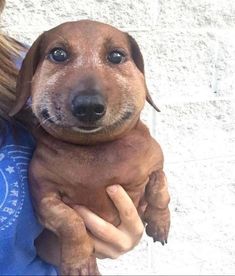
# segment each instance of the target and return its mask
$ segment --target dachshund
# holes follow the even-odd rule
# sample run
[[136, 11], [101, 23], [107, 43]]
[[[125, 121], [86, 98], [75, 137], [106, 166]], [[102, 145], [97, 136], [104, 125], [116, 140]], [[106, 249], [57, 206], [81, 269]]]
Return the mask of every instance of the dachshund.
[[167, 182], [163, 169], [163, 154], [160, 146], [151, 136], [148, 129], [139, 119], [146, 100], [159, 112], [147, 89], [144, 73], [144, 61], [137, 42], [130, 35], [104, 23], [88, 20], [67, 22], [41, 34], [28, 51], [19, 74], [16, 91], [16, 102], [10, 113], [11, 117], [23, 110], [31, 102], [32, 112], [39, 124], [37, 128], [37, 146], [32, 159], [29, 170], [30, 188], [35, 209], [41, 224], [54, 233], [59, 239], [61, 251], [60, 273], [67, 275], [98, 275], [99, 273], [94, 254], [94, 246], [81, 217], [70, 207], [76, 204], [83, 205], [117, 227], [121, 223], [117, 210], [105, 191], [107, 186], [118, 183], [126, 190], [138, 210], [144, 202], [145, 209], [140, 215], [146, 227], [146, 233], [156, 241], [166, 244], [170, 223], [170, 214], [168, 206], [170, 199], [167, 186]]

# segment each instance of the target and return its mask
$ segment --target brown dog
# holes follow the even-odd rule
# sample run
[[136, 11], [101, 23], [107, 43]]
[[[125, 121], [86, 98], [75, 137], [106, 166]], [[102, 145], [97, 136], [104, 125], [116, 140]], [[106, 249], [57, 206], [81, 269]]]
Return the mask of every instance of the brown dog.
[[[93, 245], [82, 220], [70, 206], [77, 204], [84, 205], [107, 221], [117, 226], [120, 222], [117, 210], [105, 192], [106, 187], [115, 183], [121, 184], [128, 193], [137, 208], [145, 202], [147, 206], [142, 217], [147, 224], [146, 228], [147, 234], [163, 244], [167, 241], [170, 219], [168, 206], [169, 198], [166, 179], [163, 170], [163, 156], [160, 146], [150, 135], [148, 130], [140, 120], [139, 116], [146, 99], [157, 110], [148, 93], [144, 76], [144, 67], [142, 55], [136, 42], [132, 37], [108, 25], [92, 21], [83, 21], [66, 23], [42, 34], [31, 47], [23, 63], [17, 86], [17, 102], [11, 113], [12, 116], [21, 110], [30, 96], [32, 97], [32, 110], [40, 124], [42, 132], [37, 137], [38, 143], [30, 167], [30, 177], [32, 197], [40, 222], [59, 237], [61, 246], [61, 273], [69, 275], [89, 275], [99, 274], [93, 254]], [[62, 200], [66, 197], [67, 204]]]

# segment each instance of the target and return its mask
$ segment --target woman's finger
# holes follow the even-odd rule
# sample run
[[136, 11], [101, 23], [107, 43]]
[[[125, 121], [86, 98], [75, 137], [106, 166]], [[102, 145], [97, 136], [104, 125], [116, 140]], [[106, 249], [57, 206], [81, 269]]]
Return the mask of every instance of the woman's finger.
[[130, 239], [126, 242], [125, 240], [121, 240], [118, 245], [116, 241], [112, 243], [106, 242], [94, 236], [93, 234], [89, 233], [89, 234], [92, 239], [94, 243], [95, 252], [94, 252], [96, 257], [100, 259], [108, 258], [115, 259], [119, 257], [121, 255], [131, 250], [134, 246]]
[[118, 249], [112, 244], [104, 242], [94, 237], [93, 237], [95, 252], [95, 256], [100, 259], [108, 258], [115, 259], [119, 257], [121, 255], [125, 253], [130, 250], [130, 248], [126, 251], [119, 248]]
[[119, 212], [120, 220], [121, 218], [121, 224], [117, 227], [120, 229], [124, 229], [129, 232], [133, 235], [142, 235], [144, 227], [142, 222], [139, 216], [135, 206], [131, 199], [124, 189], [119, 185], [113, 185], [106, 188], [107, 192], [109, 196], [115, 205]]
[[125, 234], [121, 232], [118, 228], [107, 222], [97, 215], [85, 207], [76, 205], [74, 208], [79, 214], [82, 218], [83, 219], [86, 226], [93, 235], [97, 238], [109, 243], [115, 244], [119, 241], [116, 240], [119, 240], [125, 242]]

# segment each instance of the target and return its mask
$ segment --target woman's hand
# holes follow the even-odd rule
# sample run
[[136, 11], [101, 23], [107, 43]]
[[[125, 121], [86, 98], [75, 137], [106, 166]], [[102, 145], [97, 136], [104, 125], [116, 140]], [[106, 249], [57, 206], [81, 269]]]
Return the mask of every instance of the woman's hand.
[[[114, 259], [134, 248], [140, 240], [143, 233], [144, 227], [136, 209], [132, 201], [123, 188], [119, 185], [114, 185], [107, 188], [107, 192], [119, 212], [121, 222], [119, 226], [116, 227], [102, 219], [86, 208], [81, 206], [73, 206], [74, 210], [82, 217], [86, 226], [89, 230], [94, 241], [96, 258], [110, 258]], [[60, 245], [57, 236], [51, 231], [45, 229], [35, 242], [38, 254], [41, 258], [49, 263], [56, 265], [59, 265], [60, 255]]]
[[88, 228], [92, 235], [94, 241], [95, 247], [95, 253], [96, 257], [101, 258], [110, 258], [114, 259], [127, 252], [134, 248], [140, 240], [144, 230], [144, 226], [132, 201], [128, 195], [123, 188], [119, 185], [110, 186], [106, 189], [109, 196], [115, 205], [119, 213], [121, 221], [120, 225], [116, 227], [102, 219], [92, 212], [86, 208], [82, 206], [75, 206], [74, 208], [83, 219], [87, 228]]

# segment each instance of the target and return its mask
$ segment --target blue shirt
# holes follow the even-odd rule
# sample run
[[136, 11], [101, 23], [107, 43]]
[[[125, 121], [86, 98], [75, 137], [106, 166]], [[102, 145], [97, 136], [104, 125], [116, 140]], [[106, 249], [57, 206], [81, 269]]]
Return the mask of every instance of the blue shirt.
[[28, 132], [20, 125], [12, 126], [9, 122], [4, 122], [4, 138], [0, 148], [0, 275], [57, 275], [56, 271], [54, 267], [44, 262], [36, 255], [36, 251], [34, 245], [34, 241], [42, 231], [42, 226], [38, 223], [32, 208], [28, 187], [28, 167], [34, 147], [34, 141]]

